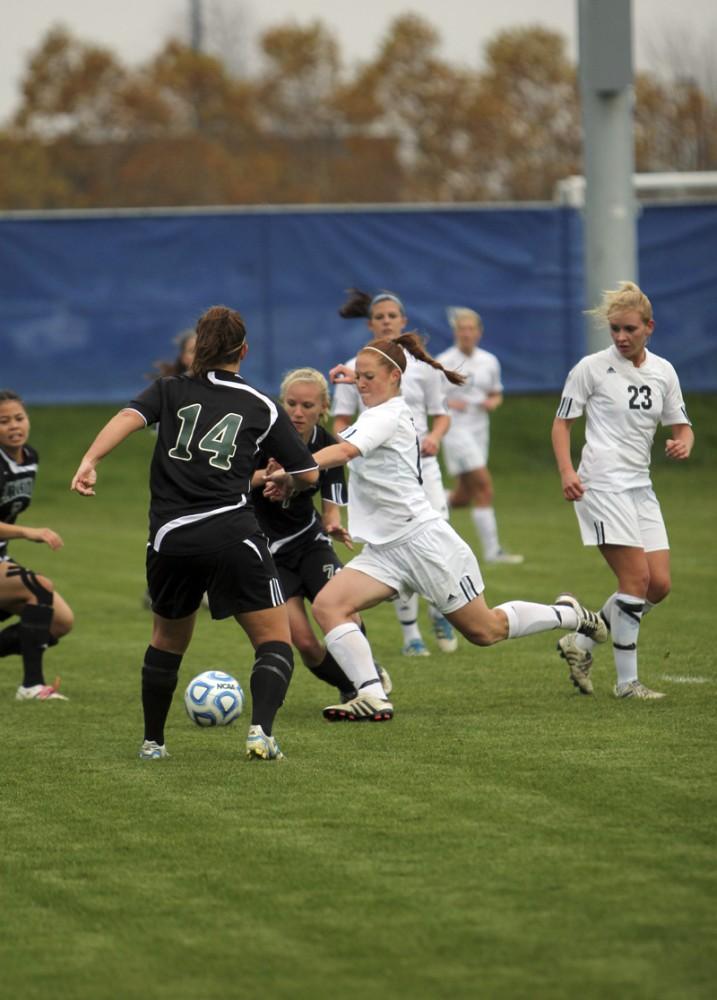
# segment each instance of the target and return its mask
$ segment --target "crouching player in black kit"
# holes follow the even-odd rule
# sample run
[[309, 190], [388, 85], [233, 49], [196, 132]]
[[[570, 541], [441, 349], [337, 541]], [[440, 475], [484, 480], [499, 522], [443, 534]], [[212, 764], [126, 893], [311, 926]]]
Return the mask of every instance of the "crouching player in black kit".
[[[353, 684], [314, 633], [305, 608], [305, 598], [312, 604], [318, 593], [343, 565], [331, 545], [332, 537], [353, 548], [348, 531], [341, 525], [340, 508], [349, 502], [343, 466], [322, 471], [315, 486], [280, 500], [278, 488], [266, 485], [265, 477], [278, 469], [274, 455], [265, 442], [257, 458], [257, 472], [253, 481], [252, 498], [258, 521], [269, 541], [269, 549], [276, 564], [289, 615], [292, 641], [309, 670], [317, 677], [337, 689], [342, 700], [350, 700], [358, 695]], [[280, 386], [280, 401], [295, 428], [312, 453], [337, 442], [319, 422], [329, 411], [329, 393], [327, 381], [317, 369], [307, 367], [289, 371]], [[391, 692], [391, 682], [387, 670], [376, 664], [385, 693]], [[313, 495], [321, 491], [321, 516], [314, 505]], [[357, 614], [356, 623], [365, 631]]]
[[73, 615], [68, 605], [54, 589], [51, 581], [18, 564], [8, 556], [8, 540], [20, 539], [46, 544], [53, 550], [61, 549], [63, 542], [59, 535], [48, 527], [39, 528], [15, 524], [16, 518], [30, 506], [38, 464], [38, 453], [27, 444], [30, 427], [27, 413], [19, 396], [10, 390], [1, 390], [0, 395], [0, 622], [17, 614], [20, 620], [0, 630], [0, 656], [21, 655], [23, 663], [23, 680], [16, 693], [16, 700], [68, 700], [58, 692], [59, 678], [51, 686], [45, 683], [42, 664], [44, 651], [72, 629]]
[[208, 309], [198, 322], [195, 355], [189, 375], [160, 378], [108, 422], [87, 451], [71, 484], [80, 495], [94, 496], [97, 463], [133, 432], [149, 424], [160, 424], [150, 472], [150, 517], [146, 576], [154, 615], [152, 637], [142, 667], [142, 696], [145, 730], [140, 759], [166, 758], [164, 730], [183, 655], [189, 645], [202, 596], [206, 590], [213, 619], [235, 617], [253, 644], [256, 657], [251, 677], [252, 719], [246, 746], [247, 758], [269, 760], [283, 757], [272, 733], [273, 720], [283, 701], [294, 668], [288, 617], [274, 563], [249, 501], [250, 481], [259, 445], [264, 444], [301, 484], [312, 485], [318, 478], [315, 461], [280, 407], [237, 375], [247, 351], [246, 330], [240, 314], [221, 305]]

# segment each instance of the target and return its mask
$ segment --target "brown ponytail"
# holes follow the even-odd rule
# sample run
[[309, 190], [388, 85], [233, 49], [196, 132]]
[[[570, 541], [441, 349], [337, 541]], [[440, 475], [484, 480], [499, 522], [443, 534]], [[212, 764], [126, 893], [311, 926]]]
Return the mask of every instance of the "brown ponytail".
[[228, 363], [235, 362], [246, 340], [246, 330], [243, 319], [239, 313], [224, 306], [212, 306], [200, 318], [196, 326], [197, 337], [194, 359], [191, 368], [191, 374], [195, 376], [204, 376], [209, 371]]
[[454, 385], [461, 385], [465, 383], [466, 377], [457, 371], [444, 368], [442, 364], [436, 360], [426, 351], [420, 338], [416, 333], [407, 333], [399, 336], [393, 343], [403, 348], [416, 359], [427, 364], [431, 367], [442, 371], [450, 383]]
[[358, 353], [368, 350], [374, 351], [385, 358], [381, 363], [388, 367], [398, 367], [403, 374], [406, 369], [406, 357], [404, 351], [412, 355], [415, 359], [443, 372], [448, 380], [455, 385], [462, 385], [466, 380], [465, 376], [456, 371], [446, 369], [426, 351], [418, 334], [414, 333], [406, 333], [394, 340], [386, 339], [377, 339], [363, 346]]
[[350, 288], [346, 290], [347, 298], [343, 305], [338, 309], [339, 315], [343, 318], [368, 318], [370, 314], [371, 295], [357, 288]]

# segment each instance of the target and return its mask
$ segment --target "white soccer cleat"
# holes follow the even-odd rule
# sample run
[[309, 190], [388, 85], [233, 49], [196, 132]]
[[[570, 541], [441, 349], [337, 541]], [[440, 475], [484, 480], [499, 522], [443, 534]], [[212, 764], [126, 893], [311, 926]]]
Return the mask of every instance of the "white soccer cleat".
[[600, 613], [593, 612], [582, 606], [574, 596], [564, 592], [555, 599], [554, 604], [560, 606], [569, 606], [576, 612], [578, 619], [577, 632], [588, 637], [598, 644], [606, 642], [609, 636], [609, 629], [604, 619]]
[[458, 641], [453, 628], [451, 624], [445, 616], [441, 615], [432, 620], [432, 626], [439, 650], [444, 653], [451, 653], [457, 650], [458, 645]]
[[141, 760], [151, 760], [164, 759], [170, 756], [165, 745], [161, 745], [154, 741], [144, 740], [138, 755]]
[[327, 706], [323, 711], [324, 718], [331, 722], [379, 722], [390, 721], [393, 716], [393, 706], [390, 701], [370, 695], [358, 695], [357, 697], [343, 704]]
[[667, 696], [663, 693], [652, 690], [643, 685], [638, 679], [632, 681], [624, 684], [616, 684], [614, 687], [614, 693], [616, 697], [620, 699], [627, 698], [635, 698], [645, 700], [658, 700]]
[[67, 697], [59, 693], [60, 678], [56, 677], [53, 685], [36, 685], [29, 687], [19, 686], [16, 692], [15, 698], [19, 701], [32, 700], [44, 701], [55, 700], [69, 700]]
[[589, 695], [593, 694], [593, 685], [590, 675], [593, 663], [592, 655], [578, 646], [576, 642], [576, 633], [568, 633], [558, 641], [557, 648], [561, 656], [568, 663], [570, 680], [581, 694]]
[[284, 756], [279, 747], [274, 737], [266, 735], [260, 725], [251, 725], [248, 732], [246, 744], [246, 756], [248, 760], [283, 760]]

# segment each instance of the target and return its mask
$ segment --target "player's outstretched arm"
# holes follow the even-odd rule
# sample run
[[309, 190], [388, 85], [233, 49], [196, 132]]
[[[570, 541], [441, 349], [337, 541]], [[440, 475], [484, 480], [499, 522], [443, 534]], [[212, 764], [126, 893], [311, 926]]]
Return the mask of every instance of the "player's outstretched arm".
[[64, 546], [62, 538], [55, 532], [51, 529], [46, 527], [36, 528], [24, 525], [10, 524], [4, 522], [0, 522], [0, 540], [22, 539], [38, 543], [45, 543], [54, 551]]
[[144, 427], [145, 423], [144, 419], [137, 411], [125, 409], [121, 411], [112, 418], [99, 433], [84, 456], [71, 482], [71, 489], [84, 496], [90, 496], [95, 495], [95, 486], [97, 478], [96, 467], [100, 460], [108, 454], [132, 433]]
[[361, 455], [360, 450], [349, 442], [342, 440], [335, 444], [326, 447], [314, 453], [313, 457], [320, 469], [328, 469], [345, 465], [353, 459]]

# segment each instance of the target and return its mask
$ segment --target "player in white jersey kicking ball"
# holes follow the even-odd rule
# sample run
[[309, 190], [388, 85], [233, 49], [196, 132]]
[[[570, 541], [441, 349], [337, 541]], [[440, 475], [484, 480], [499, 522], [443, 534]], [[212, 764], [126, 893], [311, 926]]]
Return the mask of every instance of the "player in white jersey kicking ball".
[[[410, 355], [406, 355], [407, 364], [401, 382], [401, 392], [411, 413], [420, 442], [422, 470], [422, 487], [431, 505], [447, 520], [449, 516], [448, 505], [437, 456], [442, 439], [452, 422], [445, 405], [445, 382], [439, 371], [427, 365], [416, 363]], [[344, 318], [365, 318], [372, 337], [393, 340], [404, 334], [408, 320], [403, 304], [396, 294], [384, 290], [373, 296], [354, 288], [349, 290], [348, 298], [338, 312]], [[431, 655], [418, 626], [418, 595], [414, 594], [409, 598], [398, 597], [393, 605], [403, 634], [402, 654], [411, 657], [426, 657]], [[352, 379], [346, 379], [336, 384], [332, 409], [334, 433], [339, 434], [352, 424], [357, 413], [364, 409], [364, 403]], [[452, 626], [433, 604], [429, 604], [428, 609], [436, 642], [441, 653], [454, 653], [458, 644]], [[354, 358], [347, 362], [347, 367], [353, 369], [356, 363]]]
[[[419, 362], [444, 371], [450, 382], [460, 384], [462, 376], [444, 368], [426, 353], [418, 337], [408, 334], [392, 340], [373, 340], [358, 353], [355, 368], [339, 364], [330, 376], [354, 379], [365, 407], [355, 423], [343, 431], [340, 442], [317, 451], [313, 457], [321, 469], [350, 463], [349, 532], [366, 545], [318, 594], [313, 605], [314, 616], [325, 634], [326, 647], [359, 693], [353, 700], [325, 708], [323, 714], [330, 721], [388, 721], [394, 712], [377, 676], [369, 644], [351, 616], [397, 595], [421, 594], [434, 604], [469, 641], [482, 646], [558, 628], [581, 632], [601, 643], [609, 635], [602, 618], [582, 607], [572, 595], [560, 595], [552, 605], [512, 600], [492, 609], [486, 605], [480, 568], [471, 549], [431, 505], [423, 489], [421, 449], [409, 408], [401, 395], [401, 381], [407, 366], [406, 352]], [[280, 472], [271, 477], [285, 489], [291, 489], [291, 478]]]
[[[650, 453], [658, 424], [671, 426], [671, 436], [666, 443], [666, 456], [679, 461], [689, 458], [694, 439], [676, 372], [670, 363], [646, 350], [654, 325], [651, 302], [635, 283], [624, 281], [617, 290], [606, 291], [594, 315], [608, 323], [614, 345], [582, 359], [568, 375], [552, 430], [552, 440], [565, 499], [574, 503], [584, 545], [597, 546], [617, 580], [617, 589], [606, 601], [600, 613], [611, 631], [617, 677], [614, 693], [619, 698], [659, 699], [665, 696], [638, 681], [637, 642], [642, 617], [669, 594], [671, 581], [668, 539], [661, 511], [650, 480]], [[592, 694], [592, 642], [589, 636], [570, 634], [558, 641], [558, 652], [568, 662], [571, 680], [583, 694]], [[572, 422], [585, 412], [586, 441], [577, 473], [572, 465], [570, 435]]]
[[490, 415], [503, 403], [503, 389], [500, 364], [497, 357], [479, 346], [484, 331], [480, 315], [470, 308], [453, 307], [447, 312], [454, 335], [454, 346], [441, 353], [437, 359], [444, 367], [458, 370], [467, 379], [462, 386], [451, 386], [445, 401], [451, 415], [451, 425], [443, 439], [443, 452], [447, 470], [455, 479], [455, 486], [449, 497], [450, 508], [471, 506], [471, 518], [481, 543], [484, 563], [522, 564], [524, 556], [505, 551], [500, 544], [495, 511], [493, 505], [494, 493], [492, 477], [487, 466], [490, 434]]

